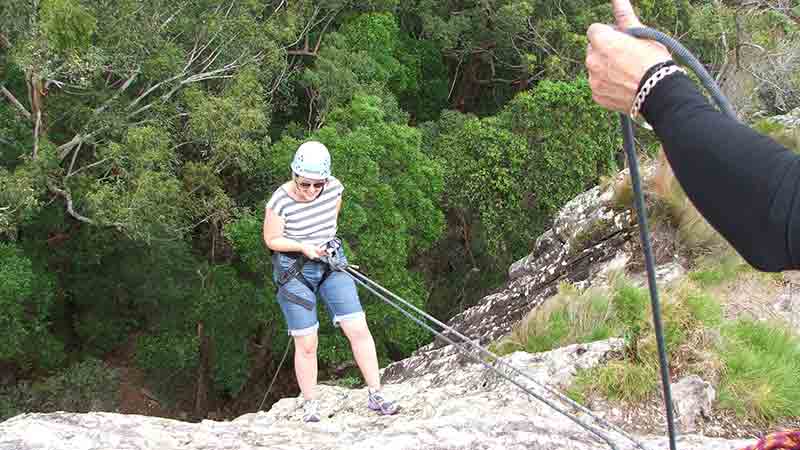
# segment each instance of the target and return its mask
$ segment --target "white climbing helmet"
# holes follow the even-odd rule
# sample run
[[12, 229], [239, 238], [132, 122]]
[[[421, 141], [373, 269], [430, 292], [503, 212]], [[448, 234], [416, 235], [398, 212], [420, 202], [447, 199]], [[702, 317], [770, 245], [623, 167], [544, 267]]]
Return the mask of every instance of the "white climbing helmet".
[[300, 145], [295, 154], [290, 167], [295, 174], [310, 179], [327, 179], [331, 174], [331, 158], [328, 150], [322, 143], [315, 141], [309, 141]]

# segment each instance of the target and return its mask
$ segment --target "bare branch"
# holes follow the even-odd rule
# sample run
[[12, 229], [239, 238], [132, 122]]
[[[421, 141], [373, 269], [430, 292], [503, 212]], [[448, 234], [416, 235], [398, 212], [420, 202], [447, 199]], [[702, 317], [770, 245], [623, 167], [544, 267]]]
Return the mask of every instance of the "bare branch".
[[178, 13], [182, 11], [185, 5], [183, 5], [177, 9], [171, 16], [160, 25], [159, 30], [159, 31], [163, 31], [166, 26], [171, 22], [175, 19], [174, 18], [178, 15]]
[[79, 221], [90, 224], [94, 225], [96, 223], [91, 219], [82, 215], [74, 210], [73, 200], [71, 195], [68, 191], [60, 189], [56, 187], [52, 184], [48, 182], [48, 186], [51, 191], [65, 199], [66, 203], [67, 211], [72, 217]]
[[60, 89], [62, 89], [66, 84], [66, 83], [56, 80], [49, 79], [45, 81], [44, 87], [45, 91], [49, 89], [51, 84], [53, 84]]
[[13, 104], [24, 117], [29, 120], [33, 120], [30, 112], [28, 112], [26, 108], [15, 98], [13, 94], [9, 91], [2, 85], [0, 85], [0, 91], [6, 99]]
[[128, 107], [128, 109], [132, 109], [134, 107], [142, 100], [154, 91], [164, 84], [171, 82], [180, 78], [185, 75], [185, 68], [184, 71], [170, 78], [157, 83], [138, 96]]
[[115, 100], [131, 85], [138, 75], [140, 71], [136, 70], [131, 75], [113, 96], [105, 102], [92, 113], [96, 115], [101, 113]]
[[82, 135], [83, 134], [77, 134], [69, 141], [56, 148], [59, 153], [59, 158], [62, 162], [74, 147], [88, 141], [92, 138], [106, 129], [108, 127], [103, 127], [93, 131], [90, 133]]
[[286, 4], [286, 0], [281, 0], [281, 2], [273, 11], [267, 20], [270, 20], [274, 15], [278, 13], [281, 8]]
[[448, 97], [448, 102], [452, 96], [453, 91], [458, 77], [458, 73], [464, 59], [464, 55], [462, 55], [456, 68], [455, 74], [454, 75], [453, 82], [450, 89]]
[[299, 50], [288, 50], [286, 55], [303, 56], [316, 56], [318, 55], [314, 52], [310, 50], [306, 49], [303, 49]]
[[0, 33], [0, 47], [9, 48], [11, 48], [11, 43], [7, 36], [3, 35], [5, 34]]
[[73, 172], [68, 173], [65, 177], [65, 180], [70, 177], [75, 175], [81, 172], [82, 171], [98, 166], [110, 160], [110, 158], [105, 158], [101, 160], [88, 165], [84, 166]]
[[225, 16], [226, 18], [229, 17], [230, 14], [233, 7], [236, 2], [235, 0], [233, 1], [232, 1], [227, 11], [226, 10]]
[[206, 71], [217, 59], [222, 52], [221, 53], [221, 48], [218, 48], [210, 54], [208, 58], [202, 63], [200, 64], [204, 66], [199, 70], [202, 72]]
[[63, 160], [75, 146], [80, 144], [84, 137], [80, 134], [76, 134], [71, 140], [64, 144], [63, 144], [56, 148], [59, 152], [59, 159]]
[[69, 168], [66, 175], [65, 179], [68, 177], [72, 174], [75, 163], [83, 143], [79, 143], [73, 154]]
[[[309, 21], [306, 25], [303, 30], [295, 41], [284, 48], [285, 49], [291, 48], [296, 45], [302, 39], [307, 39], [307, 34], [314, 24], [314, 20], [321, 9], [319, 7], [315, 7], [315, 9]], [[307, 43], [304, 50], [309, 51]]]
[[182, 74], [186, 73], [191, 66], [200, 56], [216, 39], [220, 33], [218, 32], [201, 48], [197, 51], [193, 51], [187, 63], [183, 69]]
[[323, 37], [328, 27], [336, 16], [336, 14], [332, 14], [321, 31], [316, 44], [314, 50], [313, 49], [314, 54], [317, 54], [319, 50]]
[[50, 182], [48, 182], [48, 189], [55, 194], [65, 199], [67, 209], [67, 213], [78, 221], [92, 225], [99, 225], [113, 227], [121, 231], [127, 227], [124, 224], [116, 222], [110, 223], [99, 223], [75, 211], [73, 201], [71, 194], [68, 190], [60, 189], [58, 188]]
[[290, 64], [286, 64], [283, 68], [281, 73], [278, 77], [274, 85], [270, 91], [270, 96], [274, 96], [275, 93], [287, 75], [287, 72], [290, 66]]

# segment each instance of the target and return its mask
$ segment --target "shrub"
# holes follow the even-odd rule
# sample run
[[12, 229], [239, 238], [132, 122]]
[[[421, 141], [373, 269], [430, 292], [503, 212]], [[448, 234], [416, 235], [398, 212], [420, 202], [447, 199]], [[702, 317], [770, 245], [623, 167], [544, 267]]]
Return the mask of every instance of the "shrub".
[[13, 387], [0, 390], [0, 421], [25, 412], [44, 412], [65, 411], [83, 413], [93, 411], [115, 411], [119, 405], [118, 393], [119, 377], [116, 370], [106, 367], [102, 361], [90, 358], [70, 366], [60, 374], [33, 383], [25, 382]]
[[632, 364], [625, 361], [611, 361], [606, 366], [598, 367], [578, 372], [572, 385], [568, 391], [572, 399], [581, 398], [585, 399], [588, 394], [597, 393], [611, 400], [634, 401], [644, 400], [653, 390], [657, 388], [659, 379], [657, 367], [650, 364]]
[[534, 310], [513, 328], [509, 337], [498, 342], [493, 348], [494, 353], [506, 354], [519, 350], [531, 352], [541, 352], [576, 343], [585, 343], [608, 338], [619, 333], [617, 321], [613, 320], [610, 298], [601, 291], [593, 290], [581, 292], [568, 284], [562, 284], [557, 295], [549, 299], [544, 305]]

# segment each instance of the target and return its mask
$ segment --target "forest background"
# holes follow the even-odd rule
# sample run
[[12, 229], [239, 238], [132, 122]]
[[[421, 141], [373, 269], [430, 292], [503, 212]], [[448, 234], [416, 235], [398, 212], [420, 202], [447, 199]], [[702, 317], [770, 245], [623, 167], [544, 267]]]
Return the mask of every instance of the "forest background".
[[[500, 286], [510, 263], [526, 254], [562, 204], [621, 167], [618, 118], [593, 104], [583, 65], [588, 25], [611, 20], [610, 2], [599, 0], [409, 0], [315, 1], [259, 0], [1, 0], [0, 5], [0, 420], [27, 411], [100, 409], [118, 404], [121, 376], [135, 373], [167, 414], [231, 416], [256, 409], [289, 340], [274, 294], [269, 256], [261, 237], [264, 202], [290, 175], [288, 164], [298, 144], [309, 139], [321, 140], [333, 153], [333, 172], [346, 186], [339, 231], [350, 249], [350, 259], [383, 285], [445, 321]], [[800, 8], [797, 1], [640, 1], [635, 3], [643, 21], [680, 39], [732, 93], [745, 121], [800, 107]], [[405, 357], [432, 338], [378, 300], [361, 293], [382, 364]], [[323, 377], [359, 383], [346, 340], [322, 314], [319, 351]], [[283, 371], [269, 401], [297, 392], [290, 369]], [[653, 136], [640, 133], [646, 152], [655, 149]]]

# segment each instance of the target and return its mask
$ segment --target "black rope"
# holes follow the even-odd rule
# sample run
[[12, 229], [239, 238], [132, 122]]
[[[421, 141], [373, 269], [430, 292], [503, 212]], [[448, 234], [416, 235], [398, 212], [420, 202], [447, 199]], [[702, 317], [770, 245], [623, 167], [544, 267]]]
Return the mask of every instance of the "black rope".
[[[631, 120], [626, 114], [620, 114], [623, 142], [627, 157], [634, 194], [634, 200], [647, 273], [654, 327], [656, 338], [669, 440], [671, 450], [676, 450], [676, 437], [668, 361], [664, 339], [659, 299], [655, 273], [655, 265], [650, 238], [645, 205], [635, 148], [633, 130]], [[734, 110], [713, 79], [698, 60], [684, 47], [677, 41], [664, 33], [645, 27], [626, 29], [627, 34], [640, 38], [655, 40], [663, 44], [685, 64], [698, 75], [702, 84], [710, 93], [723, 113], [737, 120]]]
[[623, 131], [623, 144], [625, 148], [629, 166], [633, 188], [635, 194], [634, 199], [647, 272], [654, 326], [656, 337], [664, 400], [667, 419], [667, 425], [671, 450], [676, 450], [674, 420], [671, 396], [671, 391], [669, 369], [664, 340], [657, 286], [656, 284], [654, 259], [649, 234], [644, 199], [633, 140], [633, 133], [631, 121], [627, 115], [621, 114], [621, 123]]

